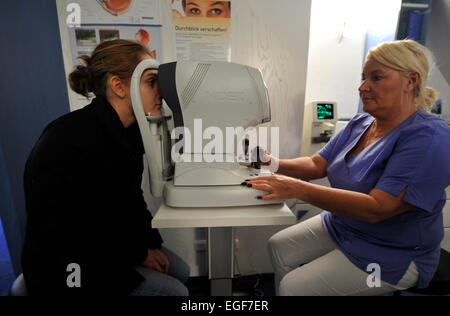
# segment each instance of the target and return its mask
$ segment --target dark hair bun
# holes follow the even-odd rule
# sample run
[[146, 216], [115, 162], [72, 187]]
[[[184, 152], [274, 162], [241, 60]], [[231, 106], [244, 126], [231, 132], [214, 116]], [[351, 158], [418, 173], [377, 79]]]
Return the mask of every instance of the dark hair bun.
[[91, 57], [87, 55], [83, 55], [78, 57], [80, 59], [84, 62], [84, 65], [80, 65], [76, 66], [75, 70], [69, 75], [69, 82], [71, 89], [75, 92], [84, 96], [88, 98], [90, 93], [93, 91], [92, 73], [89, 68], [90, 62]]
[[82, 55], [78, 57], [81, 62], [69, 76], [69, 84], [73, 91], [88, 98], [92, 96], [106, 96], [108, 88], [107, 81], [109, 74], [117, 76], [125, 82], [131, 78], [134, 70], [138, 64], [142, 61], [143, 56], [153, 56], [148, 48], [136, 41], [120, 40], [105, 41], [99, 44], [94, 50], [91, 55]]

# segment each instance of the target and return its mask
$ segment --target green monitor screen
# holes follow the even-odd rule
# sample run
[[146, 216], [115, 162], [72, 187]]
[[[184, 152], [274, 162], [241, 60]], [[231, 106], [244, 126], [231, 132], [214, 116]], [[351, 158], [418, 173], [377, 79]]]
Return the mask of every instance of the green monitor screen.
[[317, 104], [317, 119], [320, 120], [333, 120], [334, 118], [334, 109], [333, 104], [325, 104], [319, 103], [321, 104]]

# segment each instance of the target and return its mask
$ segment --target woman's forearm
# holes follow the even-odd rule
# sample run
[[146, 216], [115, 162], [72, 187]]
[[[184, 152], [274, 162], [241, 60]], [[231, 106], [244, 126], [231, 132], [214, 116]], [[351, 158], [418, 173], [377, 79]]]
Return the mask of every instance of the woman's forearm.
[[371, 195], [357, 192], [332, 188], [301, 181], [298, 182], [298, 199], [334, 213], [367, 222], [376, 223], [384, 219], [387, 213], [380, 204], [378, 200]]
[[244, 184], [254, 189], [268, 192], [268, 194], [258, 197], [264, 200], [285, 200], [295, 198], [323, 209], [341, 215], [371, 223], [375, 223], [393, 217], [414, 207], [402, 200], [406, 192], [406, 187], [396, 196], [379, 189], [374, 188], [368, 194], [352, 191], [332, 188], [311, 183], [288, 176], [278, 174], [274, 174], [266, 177], [260, 177], [247, 180]]
[[279, 167], [277, 172], [284, 175], [305, 180], [309, 180], [321, 178], [326, 176], [326, 161], [318, 155], [315, 155], [311, 157], [301, 157], [293, 159], [279, 159]]

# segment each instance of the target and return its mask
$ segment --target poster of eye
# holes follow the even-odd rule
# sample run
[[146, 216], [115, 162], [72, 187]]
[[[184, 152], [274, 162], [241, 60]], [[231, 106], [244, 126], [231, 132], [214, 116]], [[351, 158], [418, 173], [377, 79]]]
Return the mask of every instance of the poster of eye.
[[221, 61], [230, 61], [231, 53], [230, 39], [231, 9], [231, 1], [195, 0], [167, 0], [171, 2], [173, 24], [175, 32], [176, 52], [177, 60], [198, 60]]
[[[162, 61], [162, 38], [159, 0], [56, 0], [66, 72], [67, 76], [75, 66], [81, 63], [77, 56], [91, 54], [97, 45], [103, 42], [119, 39], [136, 40], [149, 48], [152, 57], [160, 62]], [[82, 97], [73, 95], [69, 88], [69, 93], [71, 104], [71, 109], [82, 107], [86, 104], [86, 99]]]

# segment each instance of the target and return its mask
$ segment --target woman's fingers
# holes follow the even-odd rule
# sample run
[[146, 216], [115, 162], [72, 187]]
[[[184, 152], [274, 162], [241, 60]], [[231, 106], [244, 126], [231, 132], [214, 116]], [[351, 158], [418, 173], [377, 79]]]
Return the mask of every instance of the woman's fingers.
[[169, 263], [168, 258], [165, 256], [166, 255], [159, 250], [158, 249], [156, 259], [159, 265], [163, 270], [162, 272], [167, 274], [169, 269], [170, 264]]
[[161, 265], [156, 258], [150, 262], [148, 266], [151, 269], [155, 270], [159, 272], [164, 273], [164, 269]]
[[170, 265], [170, 264], [166, 256], [164, 255], [163, 261], [164, 273], [167, 274], [168, 274], [169, 269]]
[[269, 194], [267, 195], [263, 195], [261, 196], [261, 200], [277, 200], [280, 198], [275, 197], [277, 196], [273, 194]]
[[271, 176], [267, 176], [255, 178], [252, 178], [246, 179], [246, 182], [250, 182], [265, 181], [272, 181], [277, 178], [273, 175]]
[[278, 195], [275, 188], [268, 184], [262, 183], [264, 184], [254, 183], [256, 184], [252, 184], [252, 188], [256, 190], [259, 190], [268, 192], [268, 194], [260, 196], [259, 198], [262, 200], [279, 200]]
[[272, 176], [247, 179], [242, 185], [246, 185], [253, 189], [265, 191], [270, 193], [257, 198], [264, 200], [284, 200], [296, 197], [297, 184], [299, 180], [292, 178], [280, 175], [272, 175]]
[[155, 270], [159, 272], [164, 273], [164, 267], [160, 264], [157, 262], [155, 266]]
[[252, 189], [269, 192], [268, 193], [270, 194], [258, 196], [259, 199], [264, 200], [278, 200], [276, 192], [273, 191], [277, 190], [267, 181], [260, 181], [258, 182], [249, 183], [247, 186], [251, 187]]
[[253, 183], [251, 187], [254, 189], [268, 192], [272, 192], [273, 191], [273, 187], [268, 184], [264, 183]]
[[167, 274], [168, 272], [169, 267], [169, 263], [167, 258], [164, 253], [162, 253], [159, 249], [151, 250], [149, 248], [147, 258], [143, 265], [147, 267], [147, 268], [152, 269], [159, 272]]

